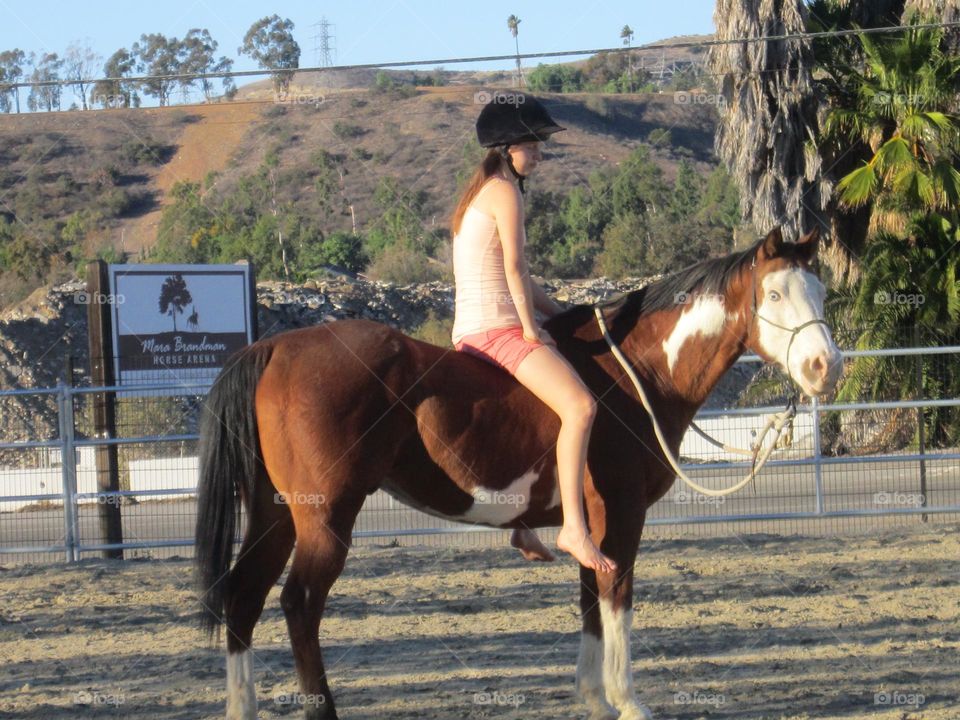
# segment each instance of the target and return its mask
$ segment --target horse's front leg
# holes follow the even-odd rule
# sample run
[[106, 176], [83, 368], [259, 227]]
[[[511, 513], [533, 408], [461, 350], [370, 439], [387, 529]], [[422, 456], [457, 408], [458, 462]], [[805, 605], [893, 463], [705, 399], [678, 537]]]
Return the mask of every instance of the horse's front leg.
[[633, 680], [630, 643], [632, 622], [632, 583], [637, 544], [621, 536], [616, 543], [603, 543], [602, 550], [617, 563], [619, 569], [616, 574], [596, 573], [581, 568], [581, 608], [583, 616], [583, 627], [577, 677], [577, 688], [590, 710], [589, 720], [605, 720], [615, 718], [622, 720], [653, 720], [649, 710], [636, 698]]
[[596, 573], [580, 566], [581, 590], [582, 633], [576, 673], [576, 691], [588, 708], [588, 720], [613, 720], [619, 717], [619, 711], [607, 702], [604, 679], [604, 647], [602, 619]]

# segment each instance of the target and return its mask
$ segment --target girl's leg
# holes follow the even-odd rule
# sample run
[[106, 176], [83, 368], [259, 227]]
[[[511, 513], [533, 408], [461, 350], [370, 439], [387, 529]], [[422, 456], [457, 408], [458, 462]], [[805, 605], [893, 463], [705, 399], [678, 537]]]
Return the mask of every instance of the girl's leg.
[[583, 481], [589, 437], [596, 411], [595, 403], [591, 394], [570, 364], [551, 345], [545, 345], [529, 353], [521, 362], [515, 373], [515, 378], [558, 414], [561, 420], [561, 427], [557, 442], [557, 465], [563, 515], [563, 525], [557, 539], [557, 546], [572, 555], [586, 568], [612, 573], [616, 568], [615, 563], [600, 552], [587, 532], [583, 506]]
[[539, 561], [550, 562], [556, 559], [553, 553], [546, 547], [533, 530], [526, 528], [519, 528], [512, 531], [510, 542], [512, 546], [520, 550], [525, 559], [532, 561]]

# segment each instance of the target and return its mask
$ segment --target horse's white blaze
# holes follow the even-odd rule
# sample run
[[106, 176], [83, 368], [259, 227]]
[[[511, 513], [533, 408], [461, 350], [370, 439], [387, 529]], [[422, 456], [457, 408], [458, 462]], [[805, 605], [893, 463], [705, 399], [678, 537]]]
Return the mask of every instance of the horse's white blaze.
[[253, 659], [252, 654], [248, 649], [239, 653], [227, 653], [227, 697], [226, 720], [257, 720], [257, 704], [253, 673]]
[[631, 658], [630, 642], [633, 612], [631, 608], [625, 609], [614, 609], [609, 601], [601, 600], [600, 606], [603, 635], [603, 683], [608, 701], [620, 711], [621, 720], [645, 720], [652, 717], [643, 705], [638, 702], [635, 695]]
[[[822, 388], [821, 378], [810, 374], [810, 362], [818, 357], [823, 357], [831, 371], [826, 383], [834, 382], [840, 370], [840, 354], [826, 326], [818, 323], [799, 331], [790, 346], [791, 332], [759, 319], [759, 344], [767, 354], [788, 371], [791, 376], [807, 394], [817, 394]], [[764, 276], [758, 296], [758, 312], [762, 317], [787, 328], [795, 328], [806, 322], [823, 317], [824, 286], [813, 272], [794, 268], [775, 271]], [[789, 346], [789, 359], [786, 354]]]
[[470, 522], [479, 522], [495, 525], [507, 523], [525, 513], [530, 503], [531, 489], [539, 476], [537, 471], [532, 470], [512, 481], [506, 488], [499, 490], [479, 486], [472, 491], [474, 502], [472, 506], [459, 517]]
[[603, 679], [603, 661], [604, 649], [603, 642], [598, 638], [586, 632], [582, 632], [576, 674], [576, 685], [577, 691], [583, 700], [588, 706], [590, 713], [590, 720], [605, 720], [618, 717], [618, 711], [606, 702]]
[[669, 368], [672, 373], [678, 359], [681, 348], [690, 339], [699, 334], [705, 336], [718, 335], [727, 323], [734, 315], [730, 315], [726, 312], [722, 298], [716, 296], [700, 295], [695, 297], [691, 306], [683, 311], [668, 338], [662, 342], [662, 346], [667, 358]]

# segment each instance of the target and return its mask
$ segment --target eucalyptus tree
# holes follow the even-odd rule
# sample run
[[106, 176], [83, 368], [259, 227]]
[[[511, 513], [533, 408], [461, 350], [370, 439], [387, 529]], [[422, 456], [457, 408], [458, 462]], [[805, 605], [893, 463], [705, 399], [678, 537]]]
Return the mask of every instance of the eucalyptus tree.
[[20, 114], [19, 89], [16, 84], [23, 76], [27, 58], [23, 50], [16, 49], [0, 52], [0, 112], [9, 113], [13, 107]]
[[238, 52], [249, 56], [258, 62], [261, 67], [273, 71], [272, 76], [275, 93], [286, 94], [295, 71], [299, 66], [300, 48], [293, 36], [294, 23], [288, 19], [281, 19], [277, 14], [257, 20], [249, 29]]

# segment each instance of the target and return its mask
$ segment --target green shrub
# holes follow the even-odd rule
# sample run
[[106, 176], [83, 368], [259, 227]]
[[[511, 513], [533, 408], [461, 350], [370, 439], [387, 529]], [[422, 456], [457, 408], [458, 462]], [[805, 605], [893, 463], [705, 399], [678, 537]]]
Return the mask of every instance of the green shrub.
[[369, 267], [366, 274], [374, 280], [385, 281], [403, 285], [407, 284], [433, 281], [440, 278], [440, 271], [431, 265], [427, 256], [401, 245], [394, 245], [384, 249]]
[[333, 125], [333, 132], [339, 139], [350, 139], [359, 137], [367, 132], [365, 129], [359, 126], [338, 121]]
[[408, 334], [414, 338], [430, 344], [448, 348], [453, 348], [452, 339], [453, 317], [440, 318], [433, 310], [430, 310], [425, 321]]

